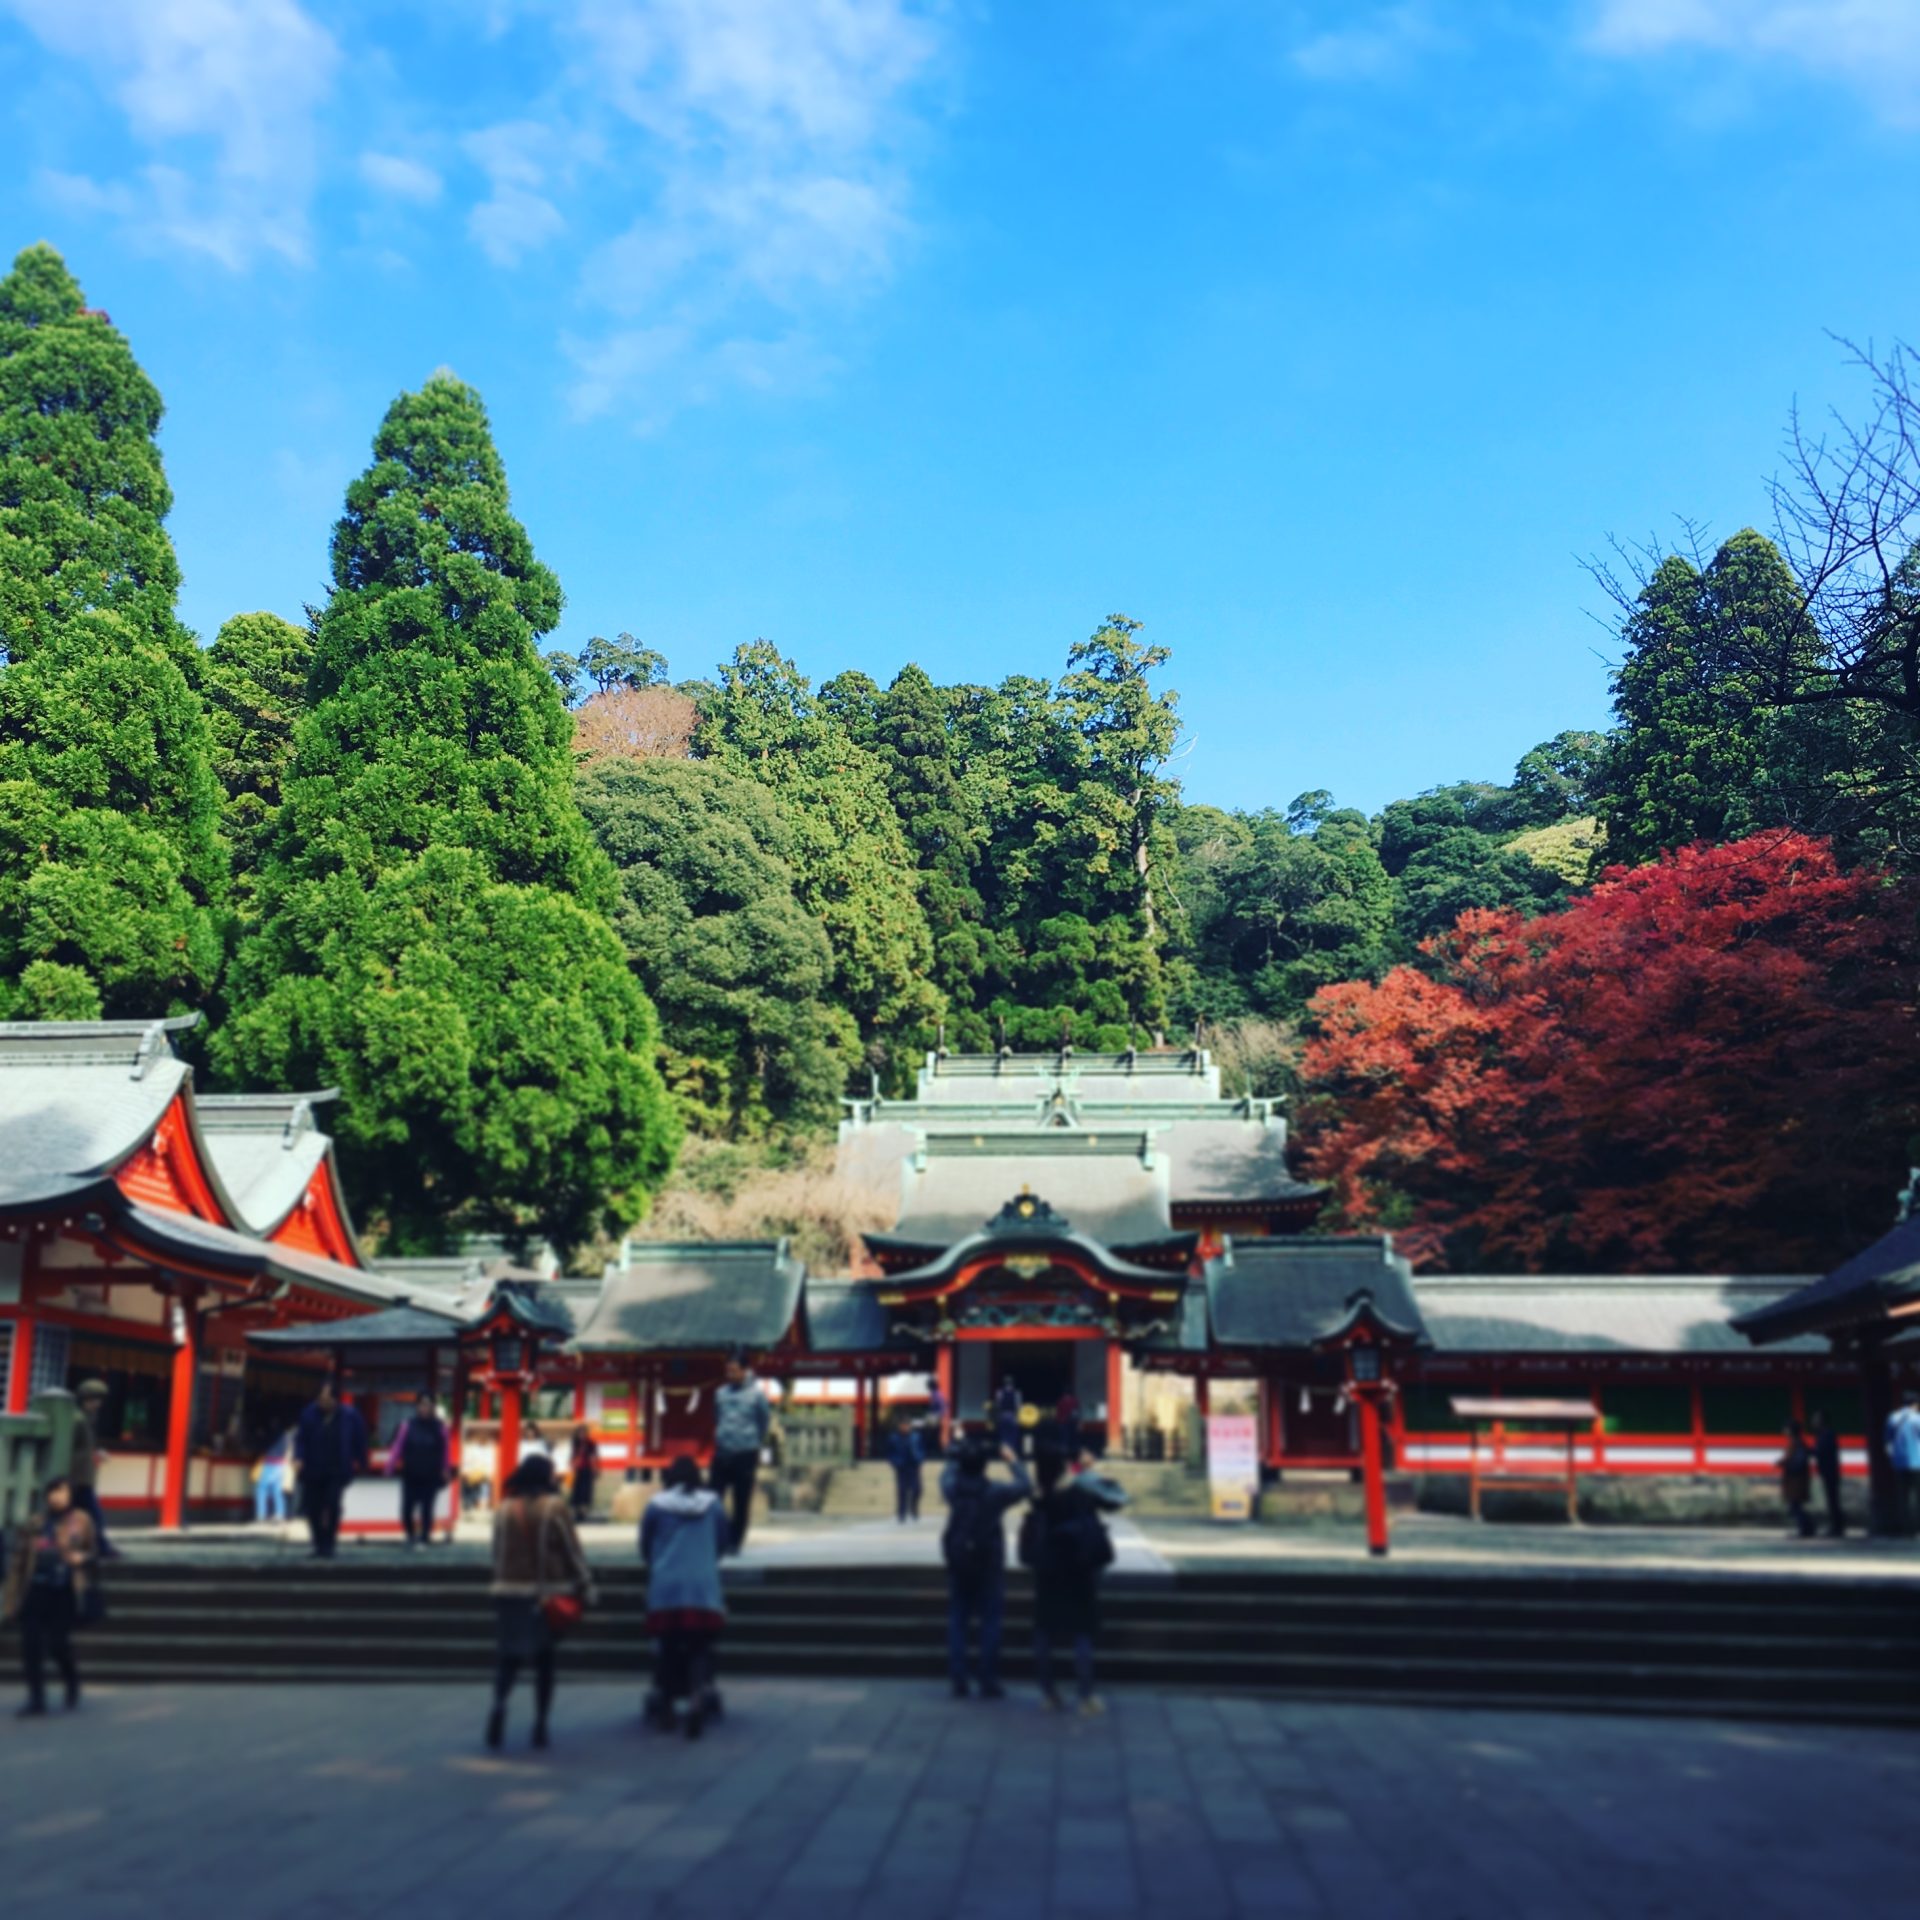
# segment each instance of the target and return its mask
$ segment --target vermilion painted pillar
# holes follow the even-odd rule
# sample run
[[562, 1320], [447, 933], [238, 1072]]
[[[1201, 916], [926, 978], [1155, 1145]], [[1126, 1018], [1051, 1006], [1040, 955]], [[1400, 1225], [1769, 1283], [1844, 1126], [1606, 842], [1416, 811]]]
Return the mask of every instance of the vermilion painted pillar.
[[186, 1525], [190, 1434], [197, 1370], [200, 1329], [194, 1303], [183, 1299], [179, 1303], [183, 1335], [173, 1355], [165, 1474], [161, 1506], [161, 1526], [178, 1530]]
[[499, 1436], [496, 1457], [496, 1505], [504, 1496], [506, 1479], [517, 1467], [520, 1447], [522, 1411], [522, 1389], [518, 1381], [502, 1383], [499, 1390], [500, 1404]]
[[1375, 1391], [1359, 1394], [1362, 1433], [1363, 1463], [1369, 1552], [1376, 1556], [1386, 1556], [1389, 1548], [1379, 1401]]
[[1107, 1348], [1107, 1452], [1117, 1457], [1121, 1454], [1123, 1443], [1123, 1418], [1125, 1367], [1124, 1349], [1118, 1340], [1109, 1340]]
[[5, 1409], [8, 1414], [23, 1414], [28, 1410], [35, 1339], [35, 1321], [24, 1314], [13, 1321], [12, 1354]]
[[938, 1347], [936, 1358], [936, 1379], [946, 1407], [941, 1423], [940, 1442], [943, 1454], [951, 1443], [955, 1411], [954, 1402], [955, 1359], [953, 1345], [949, 1340]]
[[1198, 1375], [1195, 1384], [1195, 1405], [1198, 1412], [1203, 1419], [1207, 1416], [1210, 1410], [1210, 1381], [1206, 1375]]

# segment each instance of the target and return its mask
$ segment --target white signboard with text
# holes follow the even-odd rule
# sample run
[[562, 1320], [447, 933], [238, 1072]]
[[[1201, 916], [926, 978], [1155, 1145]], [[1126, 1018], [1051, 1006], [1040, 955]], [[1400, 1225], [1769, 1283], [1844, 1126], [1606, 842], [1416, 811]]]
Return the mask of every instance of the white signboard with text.
[[1206, 1422], [1207, 1461], [1212, 1515], [1215, 1519], [1250, 1521], [1259, 1486], [1258, 1423], [1253, 1414], [1209, 1415]]

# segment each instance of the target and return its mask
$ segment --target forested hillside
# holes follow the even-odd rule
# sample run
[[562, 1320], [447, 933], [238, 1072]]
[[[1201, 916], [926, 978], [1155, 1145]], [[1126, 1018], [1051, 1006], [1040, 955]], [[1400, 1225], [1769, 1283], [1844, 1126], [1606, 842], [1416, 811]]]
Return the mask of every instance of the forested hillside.
[[688, 1134], [698, 1168], [675, 1217], [765, 1221], [735, 1194], [754, 1156], [779, 1162], [834, 1245], [817, 1146], [848, 1090], [905, 1087], [926, 1047], [1125, 1049], [1208, 1035], [1236, 1089], [1301, 1097], [1304, 1164], [1333, 1183], [1339, 1223], [1403, 1227], [1427, 1259], [1489, 1263], [1817, 1264], [1876, 1226], [1920, 1127], [1913, 872], [1920, 850], [1920, 417], [1901, 358], [1868, 368], [1870, 411], [1851, 444], [1810, 448], [1774, 492], [1775, 539], [1747, 528], [1711, 551], [1651, 552], [1599, 577], [1620, 606], [1610, 731], [1564, 731], [1524, 752], [1503, 784], [1479, 769], [1366, 814], [1296, 773], [1259, 809], [1224, 811], [1182, 791], [1176, 650], [1207, 645], [1114, 613], [998, 684], [943, 683], [907, 656], [885, 685], [854, 671], [812, 676], [763, 638], [718, 661], [672, 660], [626, 633], [543, 655], [564, 597], [517, 517], [480, 395], [445, 373], [393, 401], [333, 531], [328, 596], [297, 619], [238, 611], [205, 648], [179, 624], [154, 386], [51, 249], [29, 248], [0, 289], [0, 1018], [207, 1013], [204, 1068], [230, 1085], [340, 1086], [339, 1139], [370, 1236], [393, 1248], [436, 1247], [477, 1226], [578, 1244], [643, 1219]]

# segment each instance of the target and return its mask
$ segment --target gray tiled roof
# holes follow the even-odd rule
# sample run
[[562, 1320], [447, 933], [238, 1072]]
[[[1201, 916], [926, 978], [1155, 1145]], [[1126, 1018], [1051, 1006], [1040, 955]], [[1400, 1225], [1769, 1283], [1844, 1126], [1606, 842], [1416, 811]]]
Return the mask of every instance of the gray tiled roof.
[[1219, 1071], [1205, 1050], [1124, 1054], [1069, 1053], [995, 1054], [948, 1054], [929, 1057], [918, 1077], [917, 1094], [923, 1102], [1044, 1099], [1057, 1090], [1096, 1100], [1186, 1100], [1219, 1098]]
[[1155, 1150], [1168, 1158], [1170, 1195], [1174, 1204], [1195, 1204], [1211, 1201], [1276, 1202], [1312, 1199], [1325, 1189], [1294, 1177], [1287, 1162], [1287, 1132], [1282, 1124], [1216, 1119], [1177, 1122], [1156, 1138]]
[[331, 1139], [315, 1125], [313, 1108], [336, 1097], [331, 1090], [312, 1094], [195, 1095], [196, 1112], [207, 1154], [245, 1224], [257, 1233], [272, 1233], [298, 1205], [316, 1171], [329, 1160]]
[[280, 1328], [249, 1330], [247, 1338], [250, 1345], [275, 1349], [327, 1349], [365, 1352], [370, 1349], [437, 1347], [456, 1346], [466, 1323], [460, 1318], [428, 1308], [408, 1305], [338, 1320]]
[[172, 1053], [168, 1035], [195, 1023], [189, 1019], [168, 1022], [0, 1023], [0, 1180], [24, 1193], [34, 1181], [108, 1173], [142, 1146], [190, 1075], [187, 1066]]
[[1109, 1247], [1141, 1246], [1171, 1236], [1166, 1161], [1143, 1164], [1139, 1136], [1094, 1136], [1060, 1131], [1015, 1144], [1001, 1135], [982, 1136], [983, 1148], [958, 1140], [930, 1140], [923, 1170], [909, 1171], [906, 1201], [893, 1238], [942, 1248], [976, 1233], [1011, 1199], [1027, 1189], [1044, 1199], [1080, 1233]]
[[1920, 1215], [1899, 1223], [1880, 1239], [1822, 1278], [1797, 1286], [1774, 1300], [1743, 1309], [1738, 1331], [1756, 1344], [1776, 1345], [1798, 1333], [1876, 1324], [1884, 1319], [1889, 1309], [1920, 1301]]
[[760, 1351], [772, 1347], [785, 1336], [798, 1311], [804, 1268], [781, 1241], [684, 1244], [632, 1244], [627, 1267], [609, 1272], [594, 1306], [586, 1313], [572, 1344], [581, 1352], [647, 1352], [673, 1349], [723, 1351], [736, 1345]]
[[[1730, 1353], [1750, 1350], [1733, 1322], [1740, 1314], [1756, 1312], [1791, 1295], [1805, 1283], [1792, 1276], [1525, 1276], [1419, 1275], [1412, 1285], [1439, 1352], [1559, 1352]], [[1822, 1343], [1812, 1339], [1798, 1343], [1817, 1350]]]
[[118, 1207], [121, 1224], [131, 1239], [163, 1263], [167, 1253], [242, 1275], [300, 1283], [350, 1300], [392, 1302], [406, 1298], [413, 1290], [373, 1272], [345, 1266], [315, 1254], [285, 1247], [181, 1213], [125, 1202], [116, 1189], [107, 1189], [107, 1200]]
[[1420, 1307], [1410, 1284], [1410, 1269], [1385, 1236], [1275, 1236], [1231, 1239], [1223, 1255], [1208, 1263], [1205, 1275], [1213, 1339], [1222, 1346], [1302, 1349], [1309, 1347], [1341, 1325], [1357, 1292], [1367, 1291], [1382, 1318], [1416, 1333], [1424, 1332]]
[[888, 1313], [871, 1287], [807, 1281], [804, 1302], [808, 1350], [822, 1354], [867, 1353], [886, 1350], [892, 1345], [909, 1348], [912, 1342], [892, 1340]]

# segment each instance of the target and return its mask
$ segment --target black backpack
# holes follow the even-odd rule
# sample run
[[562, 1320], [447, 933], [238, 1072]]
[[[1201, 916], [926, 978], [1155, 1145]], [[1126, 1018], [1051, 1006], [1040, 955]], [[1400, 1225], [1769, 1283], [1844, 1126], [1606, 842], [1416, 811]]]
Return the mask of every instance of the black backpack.
[[987, 1497], [984, 1479], [973, 1488], [964, 1480], [956, 1488], [943, 1538], [943, 1557], [950, 1572], [961, 1582], [984, 1580], [995, 1570], [999, 1519]]
[[1039, 1575], [1065, 1578], [1096, 1575], [1112, 1563], [1114, 1554], [1110, 1536], [1090, 1502], [1075, 1500], [1062, 1513], [1050, 1514], [1045, 1501], [1034, 1502], [1023, 1521], [1019, 1541], [1019, 1561]]

